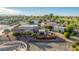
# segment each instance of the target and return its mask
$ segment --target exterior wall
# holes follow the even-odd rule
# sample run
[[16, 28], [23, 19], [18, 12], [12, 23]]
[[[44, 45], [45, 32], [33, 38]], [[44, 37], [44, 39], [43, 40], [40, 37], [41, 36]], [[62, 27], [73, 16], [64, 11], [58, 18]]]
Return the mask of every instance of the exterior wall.
[[61, 30], [59, 31], [64, 32], [65, 27], [55, 26], [54, 26], [53, 30], [56, 31]]

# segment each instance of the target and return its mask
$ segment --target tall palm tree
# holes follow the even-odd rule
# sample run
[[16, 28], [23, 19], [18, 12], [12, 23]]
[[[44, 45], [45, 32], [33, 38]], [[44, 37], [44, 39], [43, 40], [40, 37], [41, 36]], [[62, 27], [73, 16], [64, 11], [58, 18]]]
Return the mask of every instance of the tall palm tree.
[[11, 40], [9, 35], [10, 31], [9, 29], [5, 29], [3, 32], [9, 40], [10, 42]]

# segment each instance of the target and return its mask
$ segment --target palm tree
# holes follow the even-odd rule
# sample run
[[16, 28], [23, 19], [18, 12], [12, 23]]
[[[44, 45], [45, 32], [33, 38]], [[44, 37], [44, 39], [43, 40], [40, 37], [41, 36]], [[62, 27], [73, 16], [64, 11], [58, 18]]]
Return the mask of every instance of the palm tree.
[[9, 36], [10, 29], [9, 31], [9, 29], [5, 29], [3, 33], [4, 33], [9, 40], [10, 42], [11, 40]]

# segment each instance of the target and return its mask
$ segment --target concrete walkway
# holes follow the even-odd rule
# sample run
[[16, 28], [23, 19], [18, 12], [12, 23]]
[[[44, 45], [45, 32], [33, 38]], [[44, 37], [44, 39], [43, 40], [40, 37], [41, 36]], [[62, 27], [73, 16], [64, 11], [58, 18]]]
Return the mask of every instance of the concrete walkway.
[[65, 40], [66, 41], [71, 42], [69, 43], [73, 43], [75, 42], [69, 39], [70, 38], [65, 38], [63, 34], [56, 32], [54, 32], [56, 35], [58, 37]]

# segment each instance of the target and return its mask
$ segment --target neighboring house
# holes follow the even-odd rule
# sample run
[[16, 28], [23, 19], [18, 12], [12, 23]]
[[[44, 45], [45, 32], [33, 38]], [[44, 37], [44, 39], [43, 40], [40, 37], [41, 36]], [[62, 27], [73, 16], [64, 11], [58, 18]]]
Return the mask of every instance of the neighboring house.
[[53, 26], [57, 25], [57, 23], [55, 22], [51, 22], [49, 23]]
[[39, 25], [39, 23], [40, 19], [38, 18], [36, 18], [32, 20], [34, 23], [34, 25]]
[[78, 29], [74, 29], [73, 31], [79, 33], [79, 30]]
[[65, 31], [65, 27], [55, 25], [53, 28], [54, 31], [59, 31], [64, 32]]
[[35, 25], [39, 25], [39, 20], [37, 19], [35, 20], [33, 20]]
[[23, 25], [19, 26], [19, 27], [14, 29], [13, 31], [18, 32], [25, 32], [29, 31], [32, 32], [39, 29], [39, 26], [37, 25]]
[[55, 22], [50, 22], [50, 23], [53, 28], [52, 30], [55, 31], [59, 32], [58, 31], [64, 32], [65, 31], [65, 27], [63, 27], [63, 24], [59, 24]]
[[23, 25], [29, 24], [26, 20], [26, 22], [19, 21], [20, 24]]

